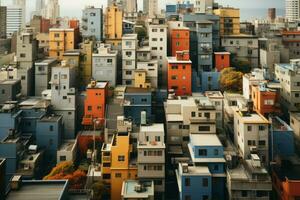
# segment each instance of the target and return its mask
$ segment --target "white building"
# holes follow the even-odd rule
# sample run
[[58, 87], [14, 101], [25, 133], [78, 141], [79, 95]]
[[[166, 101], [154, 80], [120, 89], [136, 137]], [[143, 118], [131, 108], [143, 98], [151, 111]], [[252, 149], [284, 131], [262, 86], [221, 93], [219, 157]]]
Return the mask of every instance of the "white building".
[[23, 13], [25, 12], [22, 7], [18, 6], [8, 6], [7, 9], [7, 25], [6, 34], [8, 38], [11, 38], [14, 32], [16, 32], [20, 30], [24, 27], [25, 27], [25, 22], [23, 18]]
[[146, 15], [147, 13], [149, 18], [154, 18], [158, 13], [158, 0], [143, 0], [143, 11]]
[[262, 69], [256, 68], [250, 73], [243, 75], [243, 95], [246, 100], [252, 99], [251, 98], [251, 93], [252, 95], [251, 86], [256, 85], [258, 85], [263, 82], [267, 82], [264, 77], [264, 73]]
[[73, 139], [75, 140], [64, 140], [61, 145], [59, 149], [57, 151], [57, 164], [61, 162], [68, 161], [75, 161], [77, 153], [77, 139]]
[[133, 13], [137, 12], [138, 7], [137, 6], [137, 0], [125, 0], [125, 12], [129, 13]]
[[122, 81], [123, 85], [132, 86], [134, 85], [134, 71], [136, 68], [136, 51], [138, 47], [138, 45], [137, 34], [124, 34], [122, 38]]
[[109, 85], [114, 87], [115, 85], [116, 87], [117, 79], [117, 51], [111, 49], [111, 45], [109, 44], [100, 44], [100, 46], [98, 49], [98, 53], [94, 53], [92, 56], [92, 77], [97, 81], [105, 81], [109, 82]]
[[21, 7], [23, 12], [22, 13], [22, 23], [24, 28], [26, 24], [26, 0], [13, 0], [13, 4], [14, 6], [18, 6]]
[[51, 104], [55, 113], [63, 116], [64, 130], [64, 139], [74, 139], [76, 132], [76, 105], [77, 107], [76, 100], [76, 88], [75, 90], [76, 77], [75, 68], [71, 67], [67, 67], [65, 62], [63, 61], [61, 66], [52, 68], [51, 85]]
[[223, 92], [217, 91], [206, 91], [205, 94], [206, 98], [207, 96], [208, 98], [215, 107], [216, 109], [216, 124], [217, 128], [223, 129], [224, 118], [224, 114], [223, 116], [224, 110], [224, 97], [222, 93]]
[[48, 0], [48, 2], [46, 6], [45, 15], [46, 15], [45, 18], [50, 19], [52, 23], [56, 23], [56, 21], [60, 16], [60, 10], [59, 1], [57, 0]]
[[262, 162], [267, 166], [269, 165], [269, 155], [268, 157], [269, 151], [269, 140], [268, 136], [269, 130], [268, 125], [269, 127], [269, 121], [263, 116], [258, 113], [249, 111], [243, 111], [239, 110], [234, 112], [234, 142], [237, 147], [240, 154], [244, 159], [249, 159], [252, 154], [258, 154]]
[[82, 18], [81, 32], [83, 37], [89, 37], [93, 36], [97, 39], [95, 40], [101, 41], [103, 38], [103, 15], [102, 8], [96, 8], [92, 6], [88, 6], [90, 7], [86, 7], [83, 11]]
[[285, 0], [285, 8], [286, 18], [290, 21], [298, 20], [300, 17], [300, 0]]
[[149, 46], [151, 50], [151, 54], [152, 58], [153, 59], [158, 61], [158, 75], [159, 79], [158, 81], [160, 86], [165, 87], [163, 86], [167, 86], [167, 25], [163, 24], [149, 24], [149, 30], [148, 28], [149, 38]]
[[212, 13], [213, 8], [214, 0], [194, 0], [194, 9], [195, 13]]

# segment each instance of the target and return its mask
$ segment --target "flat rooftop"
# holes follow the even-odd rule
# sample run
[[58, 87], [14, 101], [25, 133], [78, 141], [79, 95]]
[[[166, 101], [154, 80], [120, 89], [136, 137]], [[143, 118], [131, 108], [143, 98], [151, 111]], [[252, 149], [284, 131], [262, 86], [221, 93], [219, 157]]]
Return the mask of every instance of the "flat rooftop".
[[164, 132], [164, 124], [155, 123], [157, 124], [146, 125], [140, 126], [140, 132]]
[[58, 121], [63, 117], [61, 115], [57, 115], [51, 114], [53, 115], [47, 115], [41, 118], [39, 121], [44, 122], [54, 122]]
[[151, 93], [151, 90], [146, 88], [138, 88], [130, 87], [126, 87], [125, 93]]
[[2, 80], [4, 81], [0, 81], [0, 84], [3, 85], [12, 85], [17, 83], [21, 81], [19, 80]]
[[29, 98], [25, 100], [18, 105], [21, 107], [37, 108], [45, 108], [49, 106], [50, 104], [50, 102], [40, 98]]
[[[154, 197], [154, 185], [153, 181], [148, 181], [142, 182], [134, 180], [128, 180], [123, 182], [122, 191], [122, 197], [128, 199], [126, 198], [147, 199], [150, 197]], [[134, 188], [138, 185], [142, 185], [143, 186], [143, 190], [141, 192], [137, 192]]]
[[190, 60], [178, 60], [177, 57], [167, 57], [168, 64], [169, 63], [176, 63], [174, 64], [179, 63], [188, 64], [192, 64], [192, 61]]
[[57, 60], [54, 58], [44, 58], [46, 59], [39, 60], [35, 62], [35, 65], [49, 65], [56, 62]]
[[215, 134], [190, 134], [190, 143], [194, 146], [222, 146], [222, 145], [217, 135]]
[[236, 111], [237, 114], [241, 120], [242, 123], [247, 124], [260, 124], [258, 123], [265, 124], [269, 124], [269, 122], [265, 117], [258, 113], [250, 113], [246, 111], [238, 111], [240, 110]]
[[293, 131], [293, 129], [285, 122], [278, 117], [273, 117], [272, 120], [272, 124], [273, 130], [278, 131]]
[[96, 85], [94, 86], [90, 83], [89, 85], [88, 83], [87, 89], [104, 89], [108, 84], [108, 82], [96, 82]]
[[43, 199], [52, 200], [58, 200], [62, 199], [62, 195], [63, 193], [67, 188], [67, 181], [63, 180], [61, 181], [22, 181], [22, 185], [19, 190], [11, 190], [8, 194], [6, 199], [9, 200], [39, 200]]
[[213, 98], [217, 99], [218, 98], [223, 99], [224, 97], [221, 91], [207, 91], [205, 92], [205, 96], [207, 96], [209, 98]]
[[60, 151], [71, 151], [74, 147], [76, 143], [76, 140], [64, 140], [59, 149], [57, 150]]

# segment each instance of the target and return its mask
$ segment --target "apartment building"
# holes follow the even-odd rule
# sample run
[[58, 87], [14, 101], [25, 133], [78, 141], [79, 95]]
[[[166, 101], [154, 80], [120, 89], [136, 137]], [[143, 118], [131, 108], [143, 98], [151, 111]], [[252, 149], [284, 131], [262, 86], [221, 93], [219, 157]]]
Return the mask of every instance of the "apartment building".
[[300, 49], [299, 51], [300, 43], [299, 41], [300, 37], [300, 31], [285, 31], [283, 32], [282, 33], [282, 41], [285, 47], [289, 49], [289, 53], [290, 59], [299, 59], [300, 57]]
[[101, 44], [99, 48], [98, 47], [98, 52], [92, 54], [92, 78], [97, 81], [108, 81], [110, 86], [115, 87], [117, 83], [117, 56], [118, 52], [114, 50], [112, 50], [112, 48], [110, 44]]
[[194, 3], [194, 12], [198, 14], [211, 14], [213, 11], [214, 0], [195, 0]]
[[240, 9], [233, 8], [227, 7], [221, 7], [223, 8], [216, 9], [213, 11], [215, 15], [221, 16], [220, 17], [220, 34], [221, 36], [228, 35], [239, 35], [240, 33]]
[[176, 52], [179, 51], [189, 51], [190, 49], [190, 41], [189, 43], [190, 37], [190, 33], [189, 28], [183, 27], [179, 28], [177, 28], [170, 30], [170, 42], [171, 56], [176, 56]]
[[74, 50], [75, 48], [75, 41], [77, 41], [75, 33], [75, 30], [70, 28], [69, 29], [57, 28], [51, 28], [49, 31], [49, 56], [53, 58], [55, 58], [59, 60], [62, 60], [64, 52], [68, 50]]
[[267, 81], [265, 80], [263, 71], [264, 70], [256, 68], [258, 69], [254, 69], [251, 73], [245, 74], [243, 76], [243, 97], [248, 100], [252, 98], [252, 86], [256, 86], [261, 84], [259, 83], [266, 83]]
[[258, 113], [249, 111], [245, 111], [237, 110], [234, 114], [234, 142], [238, 149], [239, 154], [245, 159], [249, 159], [252, 154], [257, 154], [264, 165], [267, 166], [269, 165], [269, 121], [265, 117]]
[[285, 0], [285, 17], [290, 21], [294, 21], [299, 19], [300, 17], [300, 4], [299, 0]]
[[122, 44], [123, 26], [123, 11], [115, 5], [111, 5], [106, 8], [105, 28], [105, 38], [107, 43], [112, 44], [113, 48], [116, 49], [120, 49]]
[[207, 96], [209, 100], [215, 107], [216, 109], [216, 127], [222, 129], [224, 124], [224, 97], [222, 93], [223, 92], [217, 91], [206, 91], [205, 94], [206, 98]]
[[223, 71], [222, 70], [231, 66], [230, 63], [230, 53], [228, 52], [214, 52], [214, 68], [219, 72]]
[[96, 8], [92, 6], [87, 6], [89, 7], [84, 8], [82, 12], [82, 23], [81, 28], [82, 36], [85, 38], [94, 37], [96, 40], [101, 41], [102, 41], [103, 37], [103, 13], [102, 8]]
[[21, 81], [19, 80], [2, 80], [4, 81], [0, 81], [0, 89], [1, 93], [0, 100], [0, 104], [4, 104], [7, 101], [15, 101], [20, 99], [21, 95]]
[[[132, 180], [128, 180], [123, 182], [121, 197], [122, 200], [132, 200], [137, 199], [150, 200], [154, 200], [154, 185], [153, 181], [142, 181]], [[131, 189], [134, 188], [133, 190]]]
[[23, 18], [25, 11], [21, 6], [8, 6], [6, 9], [6, 37], [11, 39], [14, 33], [19, 31], [25, 27], [25, 19]]
[[94, 41], [90, 40], [86, 40], [78, 46], [80, 46], [81, 53], [83, 54], [83, 59], [81, 60], [80, 67], [80, 77], [81, 81], [80, 82], [80, 86], [87, 85], [90, 81], [92, 78], [92, 69], [93, 61], [94, 43], [95, 45]]
[[158, 10], [158, 0], [143, 0], [143, 12], [147, 14], [149, 18], [153, 18], [156, 17], [159, 11]]
[[134, 86], [134, 72], [136, 68], [136, 62], [137, 58], [136, 51], [138, 47], [138, 45], [137, 34], [124, 34], [122, 38], [122, 81], [123, 85], [132, 86]]

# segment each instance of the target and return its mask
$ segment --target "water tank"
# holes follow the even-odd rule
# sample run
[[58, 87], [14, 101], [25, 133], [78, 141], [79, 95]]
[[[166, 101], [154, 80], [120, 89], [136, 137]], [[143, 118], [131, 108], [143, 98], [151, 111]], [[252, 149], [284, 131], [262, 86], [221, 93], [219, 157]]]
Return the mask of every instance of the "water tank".
[[141, 114], [141, 125], [146, 125], [147, 124], [146, 117], [147, 119], [146, 115], [146, 111], [142, 111]]

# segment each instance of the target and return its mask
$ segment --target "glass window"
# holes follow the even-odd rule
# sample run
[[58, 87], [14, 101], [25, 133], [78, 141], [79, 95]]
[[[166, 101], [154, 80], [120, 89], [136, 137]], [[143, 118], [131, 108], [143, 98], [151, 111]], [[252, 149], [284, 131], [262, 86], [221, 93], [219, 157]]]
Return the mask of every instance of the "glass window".
[[200, 149], [198, 150], [199, 156], [207, 156], [207, 150], [205, 149]]

